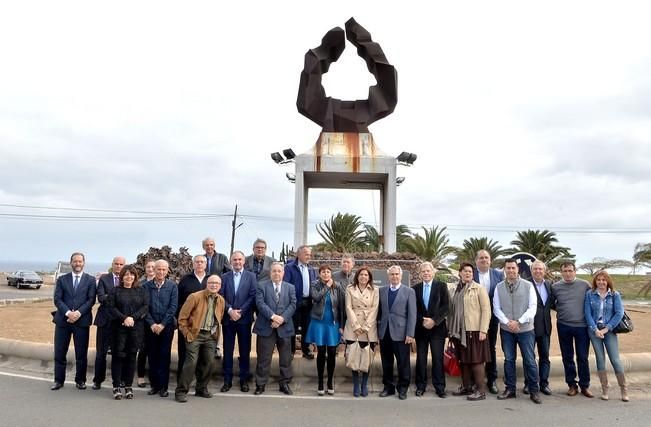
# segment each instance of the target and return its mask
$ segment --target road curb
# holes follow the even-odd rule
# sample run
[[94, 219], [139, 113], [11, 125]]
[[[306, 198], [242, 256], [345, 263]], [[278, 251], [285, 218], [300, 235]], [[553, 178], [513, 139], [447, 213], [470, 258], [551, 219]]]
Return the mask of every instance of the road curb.
[[53, 301], [53, 297], [35, 297], [31, 298], [22, 298], [8, 299], [4, 299], [0, 300], [0, 306], [14, 305], [19, 304], [37, 303], [44, 302]]
[[[53, 364], [54, 348], [52, 344], [30, 342], [0, 338], [0, 355], [5, 360], [14, 358], [38, 361], [45, 365]], [[651, 353], [628, 353], [619, 355], [626, 373], [651, 373]], [[307, 360], [297, 354], [292, 363], [294, 378], [313, 379], [316, 375], [316, 360]], [[564, 373], [561, 356], [552, 356], [551, 361], [551, 376], [556, 378], [563, 377]], [[336, 376], [350, 377], [351, 373], [345, 366], [342, 353], [337, 359]], [[381, 374], [381, 361], [378, 353], [374, 359], [372, 369], [374, 373]], [[95, 350], [91, 348], [88, 352], [88, 366], [94, 366]], [[176, 352], [172, 352], [171, 371], [175, 373], [178, 361]], [[278, 369], [278, 358], [275, 353], [272, 363], [272, 373]], [[590, 355], [590, 370], [596, 375], [594, 356]], [[74, 363], [74, 350], [71, 346], [68, 355], [69, 364]], [[251, 369], [254, 371], [257, 359], [255, 355], [251, 355]], [[217, 375], [221, 375], [221, 361], [215, 364]], [[498, 370], [501, 371], [503, 364], [503, 358], [498, 357]], [[522, 376], [522, 369], [521, 362], [517, 362], [518, 375]], [[238, 363], [234, 362], [234, 376], [238, 374]], [[411, 362], [412, 370], [415, 366], [415, 355], [412, 355]], [[608, 370], [612, 373], [612, 367], [608, 364]]]

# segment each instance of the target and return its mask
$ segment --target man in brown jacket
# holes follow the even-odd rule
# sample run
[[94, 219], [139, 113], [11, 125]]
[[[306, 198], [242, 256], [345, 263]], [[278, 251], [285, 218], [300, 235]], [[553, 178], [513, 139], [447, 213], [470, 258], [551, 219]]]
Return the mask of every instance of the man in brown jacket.
[[178, 328], [186, 344], [186, 356], [175, 393], [175, 400], [182, 403], [187, 402], [187, 394], [196, 371], [196, 389], [195, 396], [209, 398], [213, 396], [208, 390], [208, 384], [211, 372], [211, 367], [216, 346], [219, 339], [220, 325], [224, 311], [225, 303], [223, 297], [218, 294], [221, 287], [221, 278], [216, 274], [208, 277], [205, 290], [195, 292], [189, 296], [180, 311], [178, 322]]

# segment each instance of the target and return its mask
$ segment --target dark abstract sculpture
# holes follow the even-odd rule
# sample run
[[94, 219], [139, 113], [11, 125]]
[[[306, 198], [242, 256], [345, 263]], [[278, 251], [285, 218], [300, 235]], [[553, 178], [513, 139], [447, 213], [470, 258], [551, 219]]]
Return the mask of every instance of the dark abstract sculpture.
[[397, 103], [397, 71], [387, 60], [379, 44], [372, 41], [370, 33], [352, 18], [345, 23], [345, 36], [357, 49], [358, 55], [364, 59], [370, 72], [375, 77], [377, 84], [369, 88], [368, 100], [345, 101], [326, 96], [325, 90], [322, 85], [322, 75], [327, 72], [331, 63], [336, 62], [345, 48], [344, 30], [339, 27], [332, 28], [323, 38], [321, 45], [308, 51], [305, 56], [305, 63], [301, 76], [297, 102], [297, 108], [300, 113], [321, 126], [323, 132], [348, 132], [367, 133], [370, 124], [392, 113]]

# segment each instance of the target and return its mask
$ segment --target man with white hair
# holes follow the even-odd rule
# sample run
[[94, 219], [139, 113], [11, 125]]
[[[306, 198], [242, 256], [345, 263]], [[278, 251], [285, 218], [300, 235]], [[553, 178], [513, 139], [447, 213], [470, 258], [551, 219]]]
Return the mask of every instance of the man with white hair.
[[167, 277], [169, 270], [169, 263], [164, 260], [156, 260], [155, 265], [155, 276], [153, 280], [146, 282], [144, 286], [150, 295], [149, 311], [145, 320], [147, 325], [146, 332], [146, 338], [150, 369], [149, 373], [151, 386], [150, 395], [158, 394], [162, 397], [167, 397], [170, 370], [171, 348], [175, 327], [175, 318], [178, 302], [178, 290], [176, 284]]
[[355, 263], [354, 258], [351, 254], [346, 253], [342, 255], [341, 264], [341, 269], [331, 275], [334, 282], [339, 284], [345, 289], [352, 283], [354, 276], [353, 268]]
[[[380, 288], [380, 308], [381, 316], [378, 326], [378, 335], [381, 341], [380, 349], [383, 373], [383, 380], [384, 388], [379, 397], [385, 397], [395, 394], [397, 388], [400, 401], [406, 399], [411, 376], [410, 361], [410, 347], [414, 340], [417, 317], [416, 298], [414, 290], [406, 285], [401, 284], [402, 270], [399, 265], [392, 265], [387, 271], [389, 279], [389, 285]], [[393, 373], [394, 357], [397, 363], [398, 375], [398, 383], [395, 383]]]

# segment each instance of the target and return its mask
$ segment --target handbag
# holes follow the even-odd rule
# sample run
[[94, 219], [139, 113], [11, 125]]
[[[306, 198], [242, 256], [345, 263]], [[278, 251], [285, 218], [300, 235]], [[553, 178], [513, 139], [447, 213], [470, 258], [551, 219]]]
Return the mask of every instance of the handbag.
[[624, 314], [621, 320], [618, 325], [617, 325], [613, 331], [613, 333], [618, 334], [628, 333], [633, 331], [634, 327], [633, 323], [631, 319], [625, 311]]
[[461, 371], [460, 366], [454, 349], [449, 342], [444, 354], [444, 361], [443, 361], [445, 373], [450, 376], [461, 376]]
[[347, 345], [345, 353], [345, 363], [348, 368], [354, 371], [360, 371], [365, 373], [369, 371], [371, 358], [371, 350], [370, 341], [365, 347], [361, 347], [358, 339], [351, 344]]

